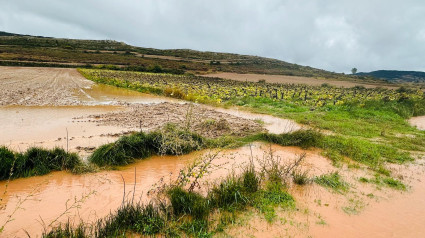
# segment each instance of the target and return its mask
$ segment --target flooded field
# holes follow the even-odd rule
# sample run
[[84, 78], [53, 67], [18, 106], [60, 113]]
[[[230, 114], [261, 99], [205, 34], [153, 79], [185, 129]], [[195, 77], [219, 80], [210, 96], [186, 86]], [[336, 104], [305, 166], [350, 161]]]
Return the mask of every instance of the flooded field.
[[[87, 157], [97, 146], [110, 142], [131, 131], [152, 130], [168, 122], [183, 122], [191, 109], [195, 115], [195, 125], [225, 119], [232, 131], [239, 133], [266, 130], [273, 133], [289, 132], [303, 128], [290, 120], [241, 111], [236, 108], [226, 109], [194, 104], [190, 105], [178, 100], [149, 95], [104, 85], [97, 85], [85, 79], [74, 69], [18, 68], [0, 67], [0, 143], [16, 151], [22, 151], [32, 146], [51, 148], [58, 146]], [[345, 165], [338, 169], [318, 150], [303, 150], [299, 148], [255, 143], [250, 147], [220, 151], [220, 159], [215, 162], [223, 165], [202, 180], [205, 187], [212, 181], [217, 181], [231, 173], [237, 173], [254, 157], [255, 164], [271, 149], [285, 161], [292, 161], [305, 152], [306, 156], [301, 169], [308, 171], [310, 178], [338, 170], [343, 178], [350, 184], [350, 192], [343, 194], [335, 193], [313, 183], [303, 186], [293, 185], [289, 191], [296, 198], [297, 209], [293, 211], [279, 211], [280, 220], [270, 225], [260, 214], [247, 212], [244, 222], [228, 227], [224, 232], [235, 237], [255, 236], [260, 237], [292, 236], [303, 237], [420, 237], [425, 231], [425, 207], [424, 162], [420, 160], [412, 164], [393, 166], [394, 176], [401, 178], [410, 186], [407, 193], [358, 182], [361, 176], [374, 177], [373, 172], [363, 167], [349, 168]], [[90, 222], [107, 215], [121, 204], [124, 196], [146, 201], [148, 192], [156, 187], [159, 181], [172, 181], [183, 168], [196, 159], [217, 151], [201, 151], [182, 156], [154, 156], [118, 170], [79, 175], [75, 175], [65, 172], [55, 172], [44, 176], [18, 179], [8, 182], [0, 182], [0, 225], [7, 223], [3, 235], [7, 237], [26, 237], [26, 232], [35, 237], [40, 235], [42, 230], [68, 220], [77, 222], [81, 219]], [[425, 130], [424, 117], [411, 118], [410, 123]], [[204, 128], [207, 137], [217, 136], [210, 133]]]
[[[424, 166], [419, 164], [398, 167], [399, 172], [408, 175], [407, 179], [411, 181], [412, 189], [403, 193], [358, 183], [358, 177], [370, 174], [366, 169], [352, 170], [344, 167], [340, 173], [352, 188], [348, 195], [338, 194], [314, 184], [302, 186], [292, 186], [290, 192], [297, 200], [297, 209], [293, 211], [280, 211], [279, 216], [285, 219], [270, 225], [261, 215], [247, 215], [247, 221], [240, 224], [230, 226], [225, 232], [235, 237], [245, 237], [249, 234], [259, 237], [274, 237], [286, 234], [297, 237], [336, 237], [342, 234], [346, 237], [417, 237], [424, 232], [425, 186], [419, 181], [424, 175]], [[175, 179], [180, 170], [196, 159], [217, 152], [215, 151], [201, 151], [182, 156], [155, 156], [115, 171], [108, 171], [84, 175], [74, 175], [64, 172], [56, 172], [45, 176], [20, 179], [9, 182], [6, 195], [2, 204], [6, 208], [0, 212], [0, 222], [4, 222], [8, 214], [13, 214], [14, 220], [7, 224], [6, 236], [24, 236], [24, 230], [33, 235], [40, 234], [43, 227], [70, 220], [77, 222], [81, 220], [92, 221], [107, 215], [122, 203], [124, 194], [124, 182], [126, 196], [144, 201], [148, 199], [148, 192], [155, 189], [160, 181], [168, 182]], [[213, 181], [218, 181], [231, 173], [238, 173], [249, 161], [252, 155], [255, 163], [272, 149], [275, 156], [279, 156], [286, 162], [292, 161], [302, 154], [307, 153], [301, 168], [309, 171], [309, 176], [321, 175], [335, 170], [329, 160], [320, 155], [320, 150], [309, 150], [305, 151], [295, 147], [285, 147], [255, 143], [251, 147], [247, 146], [237, 149], [221, 151], [218, 158], [214, 163], [223, 165], [203, 179], [202, 183], [204, 188]], [[355, 209], [356, 213], [344, 211], [348, 207]], [[1, 182], [0, 187], [4, 189], [7, 182]], [[14, 213], [16, 206], [21, 207]]]
[[[107, 85], [98, 85], [84, 78], [74, 69], [0, 67], [0, 122], [2, 126], [0, 130], [0, 145], [5, 145], [17, 151], [22, 151], [32, 146], [38, 146], [50, 148], [57, 146], [86, 155], [97, 146], [114, 141], [121, 135], [129, 132], [142, 130], [146, 131], [156, 129], [168, 122], [181, 123], [185, 120], [189, 109], [185, 102], [175, 99], [146, 94]], [[262, 126], [253, 120], [260, 119], [265, 122], [264, 127], [271, 132], [277, 133], [298, 128], [296, 124], [289, 120], [263, 115], [251, 114], [232, 109], [219, 109], [198, 105], [194, 105], [191, 112], [196, 118], [194, 126], [198, 128], [197, 132], [204, 132], [214, 137], [207, 129], [201, 128], [199, 124], [205, 121], [218, 121], [225, 119], [225, 124], [233, 131], [225, 131], [221, 133], [233, 133], [239, 135], [254, 131], [260, 131]]]

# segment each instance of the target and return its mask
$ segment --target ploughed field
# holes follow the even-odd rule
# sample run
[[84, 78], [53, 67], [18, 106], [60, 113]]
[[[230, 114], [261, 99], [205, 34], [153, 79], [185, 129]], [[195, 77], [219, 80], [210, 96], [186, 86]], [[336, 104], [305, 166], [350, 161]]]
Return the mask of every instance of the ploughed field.
[[[253, 79], [237, 81], [208, 77], [101, 70], [74, 69], [0, 67], [0, 146], [4, 145], [0, 154], [12, 149], [17, 162], [31, 155], [24, 150], [31, 147], [62, 148], [67, 152], [76, 152], [83, 159], [79, 174], [72, 169], [29, 178], [17, 178], [40, 174], [24, 171], [19, 166], [7, 177], [16, 179], [0, 181], [0, 236], [40, 236], [43, 232], [46, 237], [67, 236], [65, 230], [84, 233], [87, 237], [149, 235], [155, 234], [191, 236], [274, 237], [278, 236], [313, 237], [345, 236], [350, 237], [417, 237], [424, 233], [425, 188], [421, 182], [425, 174], [423, 157], [425, 148], [423, 128], [424, 116], [411, 118], [409, 122], [418, 129], [408, 125], [406, 119], [414, 115], [423, 115], [421, 100], [425, 97], [421, 90], [384, 88], [369, 86], [338, 85], [346, 88], [320, 84], [312, 79], [308, 84], [295, 84], [299, 78], [292, 78], [286, 83], [257, 82], [257, 75], [246, 75]], [[137, 208], [138, 201], [151, 205]]]

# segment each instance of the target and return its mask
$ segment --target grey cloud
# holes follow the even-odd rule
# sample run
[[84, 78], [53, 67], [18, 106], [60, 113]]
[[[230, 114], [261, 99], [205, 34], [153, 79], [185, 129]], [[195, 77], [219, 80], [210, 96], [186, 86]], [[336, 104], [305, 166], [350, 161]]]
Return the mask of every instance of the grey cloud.
[[417, 70], [425, 71], [424, 61], [425, 49], [425, 4], [420, 0], [381, 0], [373, 1], [361, 0], [355, 1], [341, 0], [337, 1], [325, 0], [256, 0], [218, 0], [214, 1], [196, 0], [124, 0], [120, 1], [106, 0], [76, 0], [72, 1], [60, 0], [0, 0], [0, 30], [29, 34], [62, 37], [92, 39], [115, 39], [139, 46], [161, 48], [186, 48], [202, 50], [241, 53], [276, 58], [290, 62], [340, 72], [348, 72], [353, 67], [357, 67], [361, 72], [381, 69]]

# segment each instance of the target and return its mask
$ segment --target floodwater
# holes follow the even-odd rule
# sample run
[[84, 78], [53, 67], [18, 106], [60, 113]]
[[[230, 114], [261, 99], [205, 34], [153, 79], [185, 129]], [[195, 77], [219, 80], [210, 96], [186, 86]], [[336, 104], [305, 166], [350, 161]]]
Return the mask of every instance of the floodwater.
[[[5, 188], [7, 192], [3, 195], [1, 205], [6, 208], [0, 211], [0, 224], [4, 223], [8, 215], [12, 214], [16, 207], [21, 206], [13, 216], [14, 220], [7, 224], [4, 235], [9, 236], [24, 236], [24, 229], [32, 235], [40, 235], [43, 227], [40, 223], [48, 226], [52, 221], [65, 222], [69, 219], [77, 221], [93, 221], [98, 218], [102, 218], [119, 207], [123, 200], [125, 180], [125, 193], [129, 199], [133, 199], [133, 188], [137, 188], [134, 194], [135, 201], [146, 201], [148, 192], [158, 186], [161, 180], [168, 183], [177, 176], [180, 170], [196, 159], [209, 157], [219, 153], [213, 164], [221, 165], [220, 169], [215, 169], [213, 173], [207, 176], [202, 183], [223, 178], [231, 172], [240, 170], [243, 165], [249, 162], [252, 150], [253, 157], [262, 157], [264, 152], [268, 147], [260, 143], [256, 143], [251, 147], [222, 151], [202, 151], [180, 156], [154, 156], [122, 168], [118, 171], [106, 171], [92, 174], [76, 175], [65, 172], [55, 172], [45, 176], [18, 179], [8, 182], [0, 182], [0, 194], [4, 194]], [[290, 160], [294, 159], [304, 151], [294, 147], [283, 147], [274, 145], [270, 147], [275, 151], [275, 155]], [[71, 207], [75, 204], [79, 206], [68, 211], [67, 215], [59, 216], [66, 211], [66, 206]], [[308, 152], [313, 158], [315, 152]], [[19, 205], [20, 200], [25, 202]], [[74, 203], [81, 200], [81, 203]]]
[[289, 133], [298, 130], [302, 129], [302, 126], [296, 123], [295, 121], [287, 119], [272, 116], [264, 114], [258, 114], [240, 110], [237, 108], [232, 108], [228, 109], [224, 108], [214, 108], [214, 110], [221, 112], [230, 114], [239, 117], [247, 119], [255, 120], [259, 120], [264, 122], [264, 128], [268, 130], [268, 132], [278, 134], [285, 133]]
[[413, 126], [415, 126], [420, 130], [425, 130], [425, 116], [420, 116], [418, 117], [414, 117], [409, 119], [409, 123]]
[[[162, 184], [174, 181], [179, 171], [196, 159], [210, 157], [218, 153], [217, 159], [213, 161], [213, 165], [221, 165], [220, 169], [216, 169], [205, 177], [201, 183], [203, 188], [209, 187], [212, 181], [218, 181], [231, 173], [237, 173], [249, 163], [251, 156], [258, 169], [258, 161], [267, 157], [271, 148], [275, 157], [279, 156], [285, 164], [299, 157], [303, 153], [307, 153], [300, 169], [309, 171], [310, 177], [331, 172], [335, 170], [330, 161], [320, 155], [320, 150], [309, 150], [305, 151], [295, 147], [285, 147], [260, 143], [254, 143], [251, 147], [247, 146], [237, 149], [221, 151], [202, 151], [180, 156], [155, 156], [122, 168], [118, 171], [106, 171], [93, 174], [75, 175], [64, 172], [56, 172], [45, 176], [19, 179], [10, 182], [7, 186], [7, 192], [3, 197], [2, 205], [6, 208], [0, 211], [0, 222], [4, 223], [7, 215], [12, 214], [19, 202], [24, 201], [13, 216], [14, 220], [7, 224], [4, 235], [9, 236], [24, 236], [24, 229], [32, 235], [40, 235], [44, 223], [46, 227], [54, 221], [53, 225], [59, 222], [84, 220], [89, 222], [105, 216], [119, 207], [123, 200], [124, 186], [127, 199], [133, 199], [133, 190], [135, 201], [147, 201], [147, 194]], [[293, 186], [290, 191], [297, 201], [297, 211], [286, 213], [277, 213], [288, 221], [269, 224], [262, 218], [252, 218], [246, 226], [229, 228], [228, 234], [238, 237], [245, 237], [250, 234], [259, 237], [275, 237], [284, 234], [299, 237], [421, 237], [425, 229], [425, 186], [420, 180], [424, 175], [424, 167], [419, 165], [410, 165], [399, 169], [399, 173], [406, 173], [411, 186], [409, 191], [403, 193], [389, 189], [378, 189], [356, 182], [359, 176], [372, 175], [366, 170], [350, 170], [346, 168], [339, 169], [341, 176], [352, 185], [352, 191], [345, 195], [333, 193], [317, 185]], [[349, 215], [341, 209], [351, 203], [349, 199], [360, 200], [366, 206], [356, 215]], [[6, 182], [0, 182], [1, 195], [6, 187]], [[67, 210], [67, 215], [61, 216], [66, 210], [66, 204], [73, 209]], [[374, 193], [374, 198], [366, 197], [370, 193]], [[325, 224], [318, 224], [321, 218]]]

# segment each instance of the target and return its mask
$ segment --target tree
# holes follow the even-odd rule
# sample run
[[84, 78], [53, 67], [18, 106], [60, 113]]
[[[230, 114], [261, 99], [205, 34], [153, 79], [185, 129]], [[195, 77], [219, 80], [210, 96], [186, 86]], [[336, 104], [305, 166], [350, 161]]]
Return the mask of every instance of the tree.
[[356, 74], [357, 72], [357, 68], [352, 68], [351, 72], [353, 73], [351, 74]]

